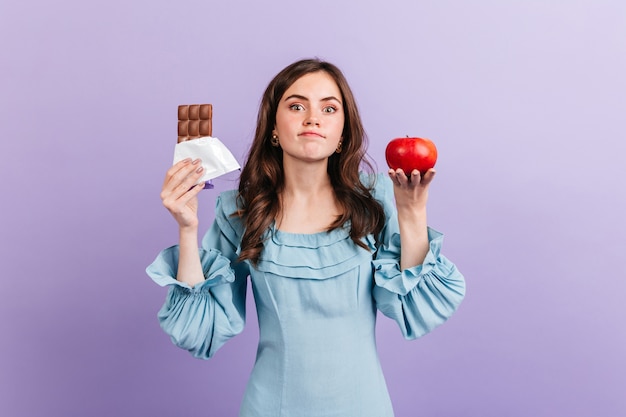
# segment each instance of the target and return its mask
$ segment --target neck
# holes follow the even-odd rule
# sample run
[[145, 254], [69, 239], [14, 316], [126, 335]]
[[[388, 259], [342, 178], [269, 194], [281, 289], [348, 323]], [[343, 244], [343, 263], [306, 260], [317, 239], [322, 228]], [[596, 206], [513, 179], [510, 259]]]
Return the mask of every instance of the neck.
[[327, 172], [327, 165], [323, 163], [315, 164], [307, 163], [296, 166], [284, 165], [285, 179], [285, 187], [279, 196], [280, 204], [280, 210], [276, 217], [276, 227], [282, 231], [297, 233], [315, 233], [327, 230], [341, 213], [341, 208], [336, 199], [330, 178]]
[[304, 195], [310, 195], [314, 196], [320, 193], [327, 192], [331, 189], [331, 185], [330, 178], [327, 171], [327, 161], [323, 161], [317, 164], [305, 163], [307, 164], [297, 164], [285, 163], [283, 167], [284, 171], [285, 184], [284, 193], [291, 196]]

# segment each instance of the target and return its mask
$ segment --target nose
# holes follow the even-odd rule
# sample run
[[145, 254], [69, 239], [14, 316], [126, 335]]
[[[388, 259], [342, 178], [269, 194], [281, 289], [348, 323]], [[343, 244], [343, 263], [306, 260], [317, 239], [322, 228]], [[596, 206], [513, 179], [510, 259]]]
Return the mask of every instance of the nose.
[[307, 126], [313, 126], [311, 125], [319, 126], [320, 124], [319, 120], [314, 114], [310, 113], [309, 113], [308, 117], [305, 119], [304, 124]]

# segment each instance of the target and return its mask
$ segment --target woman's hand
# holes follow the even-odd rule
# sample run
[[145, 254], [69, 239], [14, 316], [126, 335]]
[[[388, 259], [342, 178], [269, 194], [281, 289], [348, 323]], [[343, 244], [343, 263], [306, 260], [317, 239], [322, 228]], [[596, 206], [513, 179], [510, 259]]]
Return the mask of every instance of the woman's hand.
[[393, 183], [400, 234], [401, 245], [400, 266], [402, 270], [422, 264], [429, 250], [429, 243], [428, 239], [426, 206], [428, 198], [428, 188], [435, 175], [435, 170], [431, 168], [422, 176], [418, 170], [413, 170], [410, 180], [401, 169], [394, 170], [390, 169], [388, 173]]
[[394, 186], [394, 194], [396, 202], [396, 206], [399, 212], [405, 210], [416, 210], [420, 211], [425, 210], [428, 198], [428, 188], [435, 175], [435, 171], [432, 167], [422, 176], [418, 170], [413, 170], [410, 179], [406, 176], [402, 169], [393, 170], [389, 169], [388, 174], [392, 181]]
[[197, 195], [204, 187], [204, 183], [198, 183], [202, 176], [203, 170], [200, 159], [192, 160], [188, 158], [175, 164], [167, 171], [160, 196], [164, 205], [173, 216], [181, 229], [193, 229], [198, 227], [198, 217], [197, 213], [198, 203]]

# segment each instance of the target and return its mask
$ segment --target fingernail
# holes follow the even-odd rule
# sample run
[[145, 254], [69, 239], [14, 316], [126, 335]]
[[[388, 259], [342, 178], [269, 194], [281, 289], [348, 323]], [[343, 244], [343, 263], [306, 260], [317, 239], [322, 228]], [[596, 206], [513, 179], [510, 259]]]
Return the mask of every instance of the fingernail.
[[202, 172], [204, 168], [201, 166], [197, 168], [196, 171], [198, 173]]
[[201, 160], [198, 158], [196, 159], [191, 163], [194, 165], [198, 164]]

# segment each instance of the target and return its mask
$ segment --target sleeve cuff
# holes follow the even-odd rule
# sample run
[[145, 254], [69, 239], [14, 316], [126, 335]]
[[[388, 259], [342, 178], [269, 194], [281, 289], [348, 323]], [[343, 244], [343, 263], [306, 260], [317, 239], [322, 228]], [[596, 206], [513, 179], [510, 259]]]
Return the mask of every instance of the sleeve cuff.
[[443, 234], [433, 229], [428, 228], [429, 250], [422, 264], [401, 271], [399, 260], [397, 256], [400, 249], [400, 238], [399, 234], [394, 234], [391, 239], [388, 247], [382, 247], [379, 251], [377, 259], [373, 260], [374, 274], [375, 284], [391, 292], [401, 295], [406, 295], [417, 285], [422, 277], [431, 272], [436, 268], [443, 241]]
[[199, 249], [200, 260], [205, 280], [193, 287], [186, 283], [177, 280], [176, 277], [178, 267], [179, 251], [179, 245], [174, 245], [160, 252], [154, 261], [146, 268], [146, 272], [155, 283], [161, 286], [170, 286], [172, 285], [188, 289], [193, 292], [199, 292], [206, 288], [227, 283], [232, 283], [235, 279], [235, 275], [230, 265], [230, 260], [214, 249]]

